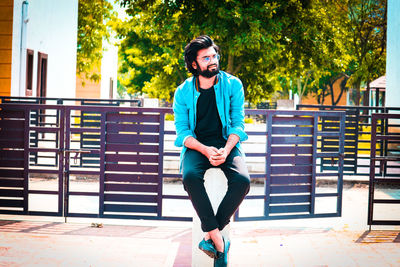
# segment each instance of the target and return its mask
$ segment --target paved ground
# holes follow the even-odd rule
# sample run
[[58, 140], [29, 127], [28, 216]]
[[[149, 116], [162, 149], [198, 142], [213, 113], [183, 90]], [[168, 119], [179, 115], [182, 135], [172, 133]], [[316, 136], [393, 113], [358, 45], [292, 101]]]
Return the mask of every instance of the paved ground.
[[[191, 266], [191, 223], [140, 221], [127, 220], [123, 221], [95, 221], [105, 223], [102, 228], [91, 227], [92, 219], [69, 219], [68, 223], [63, 223], [61, 218], [21, 217], [1, 215], [0, 220], [0, 266], [150, 266]], [[230, 266], [400, 266], [400, 226], [380, 227], [374, 226], [371, 232], [368, 231], [367, 220], [367, 199], [368, 191], [366, 187], [353, 186], [344, 190], [343, 207], [343, 216], [339, 218], [245, 222], [233, 222], [231, 227], [232, 246], [230, 252]], [[382, 212], [383, 215], [400, 216], [400, 212], [388, 205]], [[397, 191], [381, 191], [381, 193], [390, 195]]]

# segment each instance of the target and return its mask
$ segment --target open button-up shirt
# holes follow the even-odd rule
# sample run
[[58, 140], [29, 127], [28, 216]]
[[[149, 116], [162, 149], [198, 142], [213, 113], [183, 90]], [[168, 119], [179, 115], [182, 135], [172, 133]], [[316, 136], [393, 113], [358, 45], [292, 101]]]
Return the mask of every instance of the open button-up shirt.
[[[222, 71], [218, 75], [218, 81], [214, 86], [217, 108], [222, 124], [222, 136], [227, 140], [230, 134], [236, 134], [240, 139], [239, 143], [236, 146], [241, 150], [240, 142], [247, 140], [248, 137], [244, 130], [244, 92], [242, 82], [234, 76]], [[187, 148], [184, 145], [187, 138], [191, 136], [197, 138], [194, 132], [196, 123], [197, 100], [200, 94], [195, 87], [195, 77], [189, 78], [177, 88], [174, 96], [173, 111], [174, 111], [175, 123], [177, 137], [174, 144], [179, 147], [183, 147], [181, 154], [180, 167], [183, 156]]]

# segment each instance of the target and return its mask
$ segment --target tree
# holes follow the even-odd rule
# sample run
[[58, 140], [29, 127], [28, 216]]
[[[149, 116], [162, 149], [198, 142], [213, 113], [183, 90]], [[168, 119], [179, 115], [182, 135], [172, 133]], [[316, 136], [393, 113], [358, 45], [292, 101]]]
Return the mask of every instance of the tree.
[[114, 9], [111, 4], [105, 0], [79, 0], [78, 11], [78, 25], [77, 48], [77, 67], [76, 74], [82, 78], [98, 81], [100, 80], [100, 74], [93, 70], [99, 69], [102, 57], [103, 49], [102, 45], [103, 39], [108, 39], [110, 35], [108, 28], [115, 19], [115, 15], [112, 10]]
[[[118, 26], [117, 31], [122, 40], [120, 50], [120, 83], [127, 88], [129, 93], [147, 93], [151, 96], [171, 100], [176, 86], [185, 80], [189, 75], [184, 67], [183, 54], [184, 46], [193, 38], [202, 34], [209, 34], [221, 48], [221, 68], [239, 77], [244, 82], [246, 99], [254, 103], [270, 98], [274, 91], [280, 90], [285, 94], [290, 91], [299, 95], [300, 101], [302, 96], [310, 92], [318, 92], [321, 78], [326, 81], [337, 77], [327, 77], [332, 74], [351, 73], [350, 82], [356, 79], [360, 73], [366, 73], [359, 63], [360, 59], [354, 49], [349, 49], [349, 43], [356, 37], [350, 27], [355, 27], [358, 22], [349, 15], [356, 2], [364, 2], [368, 0], [279, 0], [271, 1], [253, 0], [208, 1], [202, 0], [120, 0], [121, 5], [125, 7], [133, 19]], [[368, 52], [369, 58], [363, 62], [378, 62], [375, 52]], [[370, 63], [367, 70], [379, 74]], [[380, 15], [373, 15], [378, 22]], [[381, 61], [377, 66], [383, 66]], [[367, 80], [364, 74], [362, 80]], [[376, 3], [384, 1], [370, 1]], [[356, 10], [355, 14], [361, 13]]]
[[285, 20], [291, 21], [285, 29], [281, 41], [284, 48], [278, 65], [281, 66], [280, 74], [284, 79], [286, 88], [282, 87], [281, 90], [290, 90], [299, 96], [300, 104], [302, 96], [312, 93], [320, 97], [319, 102], [328, 94], [330, 90], [325, 90], [326, 82], [333, 79], [337, 79], [338, 74], [346, 72], [349, 65], [352, 59], [347, 53], [346, 47], [347, 39], [344, 24], [346, 13], [338, 9], [334, 2], [327, 0], [320, 0], [318, 1], [311, 1], [305, 5], [301, 5], [297, 4], [292, 12], [298, 13], [297, 17], [289, 15]]
[[[183, 61], [183, 48], [193, 38], [202, 34], [209, 34], [221, 48], [221, 68], [241, 78], [245, 86], [246, 98], [252, 102], [258, 102], [269, 97], [274, 90], [273, 85], [277, 67], [277, 57], [281, 56], [281, 44], [276, 40], [283, 38], [281, 30], [289, 25], [281, 19], [286, 16], [284, 9], [303, 1], [279, 1], [241, 1], [237, 0], [227, 1], [184, 0], [178, 1], [162, 1], [158, 0], [150, 1], [133, 1], [127, 0], [120, 3], [125, 6], [132, 19], [117, 29], [121, 38], [126, 38], [121, 42], [120, 55], [121, 62], [120, 71], [122, 79], [121, 83], [132, 91], [142, 91], [156, 97], [163, 97], [171, 101], [175, 87], [188, 77]], [[292, 16], [298, 15], [293, 11]]]
[[357, 93], [355, 101], [356, 105], [360, 104], [360, 89], [362, 82], [366, 83], [367, 90], [364, 99], [363, 104], [368, 106], [369, 98], [369, 83], [380, 76], [385, 74], [386, 56], [386, 44], [387, 0], [336, 0], [339, 7], [348, 14], [348, 21], [346, 24], [346, 28], [349, 34], [348, 53], [354, 57], [354, 67], [348, 83], [355, 88]]

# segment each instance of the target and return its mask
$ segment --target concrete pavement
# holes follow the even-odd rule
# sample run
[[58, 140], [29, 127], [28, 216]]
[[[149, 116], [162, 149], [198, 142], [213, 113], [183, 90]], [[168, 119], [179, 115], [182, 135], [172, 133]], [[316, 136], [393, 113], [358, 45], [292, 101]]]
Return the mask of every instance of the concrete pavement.
[[[103, 223], [103, 228], [91, 227], [92, 219], [71, 218], [67, 224], [63, 223], [62, 218], [22, 217], [0, 215], [0, 266], [162, 266], [191, 266], [191, 222], [162, 222], [125, 220], [116, 221], [96, 220]], [[232, 222], [231, 227], [232, 244], [230, 252], [230, 266], [400, 266], [400, 226], [373, 227], [371, 232], [368, 231], [367, 218], [367, 201], [368, 191], [366, 186], [353, 186], [344, 190], [343, 199], [343, 217], [335, 218], [245, 222]], [[389, 206], [382, 212], [396, 216], [397, 211]]]

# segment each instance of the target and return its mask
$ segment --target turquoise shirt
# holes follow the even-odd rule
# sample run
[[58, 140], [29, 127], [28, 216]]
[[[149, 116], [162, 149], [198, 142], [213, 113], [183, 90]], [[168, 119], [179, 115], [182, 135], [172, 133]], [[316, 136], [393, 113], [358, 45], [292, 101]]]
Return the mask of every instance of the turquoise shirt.
[[[218, 81], [214, 86], [215, 93], [218, 112], [222, 123], [222, 136], [227, 140], [230, 134], [236, 134], [240, 139], [239, 143], [236, 145], [241, 152], [240, 142], [247, 140], [248, 137], [244, 130], [244, 92], [242, 82], [234, 76], [222, 71], [218, 75]], [[196, 89], [195, 78], [191, 77], [179, 86], [175, 92], [173, 106], [175, 121], [176, 132], [177, 136], [175, 142], [175, 146], [183, 148], [181, 152], [180, 163], [181, 168], [183, 156], [187, 148], [183, 145], [189, 136], [196, 138], [194, 131], [196, 126], [196, 121], [197, 101], [200, 94]]]

